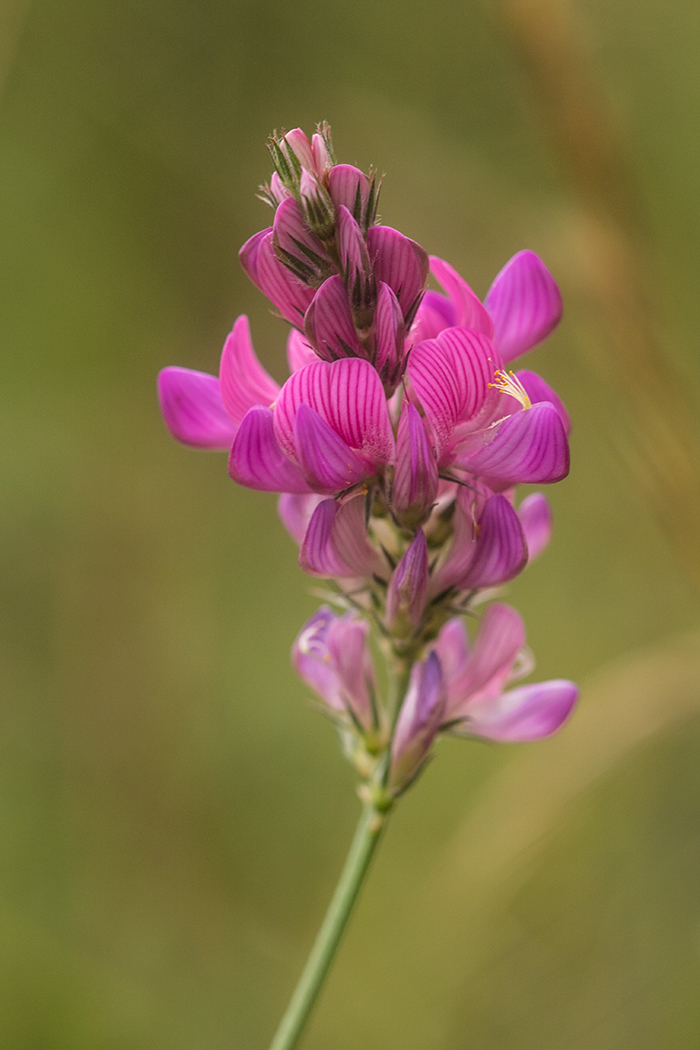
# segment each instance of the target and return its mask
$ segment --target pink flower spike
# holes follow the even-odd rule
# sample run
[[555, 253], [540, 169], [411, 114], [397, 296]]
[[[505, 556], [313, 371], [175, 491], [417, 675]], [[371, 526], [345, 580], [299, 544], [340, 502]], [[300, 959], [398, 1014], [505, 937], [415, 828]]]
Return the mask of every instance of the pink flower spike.
[[423, 421], [414, 405], [404, 400], [398, 429], [392, 495], [392, 509], [402, 523], [410, 529], [423, 522], [436, 499], [439, 481], [436, 459], [427, 435]]
[[430, 256], [430, 269], [433, 275], [443, 288], [449, 297], [454, 307], [456, 319], [454, 323], [459, 326], [472, 328], [482, 333], [493, 341], [494, 335], [494, 327], [490, 314], [467, 283], [455, 269], [445, 261], [435, 256]]
[[517, 511], [526, 540], [528, 549], [529, 561], [535, 560], [550, 542], [553, 526], [551, 509], [547, 499], [542, 493], [536, 492], [527, 496], [520, 505]]
[[343, 206], [349, 211], [365, 234], [373, 217], [369, 213], [371, 206], [370, 194], [371, 190], [370, 182], [362, 171], [355, 167], [345, 164], [338, 164], [333, 167], [330, 173], [328, 183], [329, 192], [336, 210]]
[[297, 458], [294, 436], [294, 421], [300, 404], [305, 403], [315, 410], [351, 448], [359, 452], [374, 470], [393, 460], [394, 440], [383, 388], [376, 370], [366, 361], [355, 358], [350, 358], [331, 363], [317, 361], [294, 373], [283, 386], [275, 407], [275, 432], [282, 448], [293, 460]]
[[330, 495], [349, 488], [362, 480], [368, 474], [366, 465], [318, 413], [305, 404], [301, 404], [296, 415], [294, 430], [295, 443], [300, 464], [310, 487], [317, 493]]
[[557, 283], [540, 258], [533, 251], [525, 250], [514, 255], [496, 277], [485, 299], [485, 304], [494, 322], [495, 341], [506, 363], [526, 352], [544, 340], [559, 323], [563, 310], [562, 298]]
[[273, 244], [276, 255], [292, 273], [305, 283], [317, 287], [334, 269], [320, 239], [312, 233], [303, 216], [299, 203], [292, 197], [288, 197], [278, 207], [275, 214], [273, 229]]
[[241, 315], [237, 320], [223, 347], [220, 366], [220, 379], [221, 397], [226, 410], [233, 423], [239, 426], [249, 408], [255, 405], [270, 406], [279, 393], [280, 387], [262, 367], [254, 351], [247, 316]]
[[229, 458], [229, 474], [238, 483], [256, 490], [277, 492], [308, 493], [310, 489], [300, 469], [286, 457], [280, 448], [275, 438], [272, 409], [262, 406], [254, 406], [246, 414], [236, 435]]
[[[469, 652], [464, 643], [459, 659], [455, 659], [456, 628], [447, 629], [447, 624], [441, 631], [435, 647], [442, 663], [447, 693], [446, 721], [468, 716], [472, 703], [498, 696], [511, 679], [513, 668], [525, 644], [525, 628], [522, 619], [515, 609], [503, 603], [494, 603], [486, 609], [473, 648]], [[462, 634], [467, 635], [460, 620], [448, 622], [461, 625]]]
[[524, 533], [516, 512], [504, 496], [497, 493], [487, 500], [479, 522], [479, 533], [475, 541], [473, 558], [466, 572], [457, 582], [459, 589], [467, 590], [498, 586], [515, 577], [526, 566], [528, 553]]
[[485, 432], [485, 436], [492, 439], [478, 451], [464, 459], [463, 465], [474, 474], [512, 484], [521, 483], [552, 483], [562, 480], [569, 473], [569, 447], [563, 424], [555, 406], [548, 402], [540, 402], [527, 409], [515, 413]]
[[291, 328], [289, 334], [287, 341], [287, 359], [290, 372], [294, 372], [305, 365], [317, 361], [318, 357], [314, 350], [309, 344], [304, 335], [295, 328]]
[[235, 425], [226, 412], [222, 400], [219, 381], [216, 377], [206, 373], [178, 367], [167, 367], [160, 372], [158, 378], [158, 396], [164, 420], [168, 428], [177, 440], [187, 445], [197, 448], [224, 451], [229, 449], [236, 433]]
[[429, 269], [429, 261], [427, 253], [418, 243], [406, 237], [398, 231], [386, 226], [372, 226], [367, 233], [367, 247], [372, 261], [377, 281], [383, 281], [391, 287], [400, 303], [407, 328], [411, 325], [425, 290]]
[[448, 461], [456, 440], [454, 431], [457, 424], [475, 420], [486, 406], [495, 402], [499, 392], [489, 386], [499, 362], [496, 348], [485, 335], [469, 328], [451, 328], [443, 331], [433, 340], [424, 341], [414, 348], [409, 356], [407, 370], [409, 378], [430, 423], [437, 447], [440, 462]]
[[551, 680], [545, 682], [523, 686], [504, 693], [497, 697], [477, 702], [470, 706], [467, 718], [457, 732], [461, 735], [467, 735], [500, 742], [527, 742], [547, 738], [560, 729], [570, 716], [579, 697], [579, 690], [573, 682], [565, 680]]
[[571, 421], [570, 416], [562, 400], [548, 383], [535, 372], [528, 370], [519, 370], [514, 376], [520, 381], [533, 404], [546, 401], [554, 405], [561, 418], [567, 437], [571, 430]]
[[315, 493], [282, 493], [278, 501], [278, 514], [285, 529], [298, 545], [302, 543], [313, 512], [324, 497]]
[[391, 750], [390, 787], [397, 793], [409, 786], [423, 765], [442, 722], [445, 706], [445, 694], [440, 663], [436, 653], [432, 652], [427, 659], [414, 666], [409, 687], [398, 718]]
[[365, 524], [365, 495], [361, 494], [343, 503], [332, 499], [325, 500], [318, 505], [312, 516], [300, 550], [299, 563], [304, 571], [315, 576], [344, 578], [380, 575], [385, 571], [383, 560], [369, 541]]
[[396, 636], [408, 636], [421, 620], [427, 599], [429, 576], [429, 564], [427, 543], [422, 529], [418, 529], [417, 535], [408, 548], [391, 575], [386, 602], [386, 624]]
[[327, 279], [320, 287], [308, 309], [304, 321], [304, 329], [307, 339], [316, 349], [317, 355], [327, 362], [350, 356], [366, 356], [356, 332], [348, 302], [345, 286], [341, 277], [336, 275]]
[[239, 253], [241, 264], [248, 277], [279, 311], [282, 316], [292, 324], [299, 328], [303, 328], [303, 317], [314, 295], [313, 289], [306, 285], [289, 270], [275, 255], [272, 241], [273, 231], [271, 227], [255, 235], [244, 244]]

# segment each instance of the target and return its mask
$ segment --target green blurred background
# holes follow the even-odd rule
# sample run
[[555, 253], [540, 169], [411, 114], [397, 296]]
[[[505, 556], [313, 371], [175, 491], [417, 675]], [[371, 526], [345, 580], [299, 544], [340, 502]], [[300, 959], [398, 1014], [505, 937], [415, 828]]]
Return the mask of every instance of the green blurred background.
[[330, 120], [341, 159], [386, 171], [380, 214], [433, 252], [451, 260], [482, 295], [504, 261], [523, 246], [539, 251], [562, 281], [568, 313], [559, 331], [528, 360], [559, 390], [574, 416], [572, 476], [553, 491], [556, 536], [547, 554], [508, 589], [526, 620], [540, 675], [585, 683], [580, 713], [560, 738], [527, 749], [449, 741], [394, 819], [304, 1044], [309, 1050], [685, 1050], [700, 1044], [700, 632], [691, 548], [672, 537], [692, 481], [680, 476], [680, 511], [653, 497], [669, 465], [629, 467], [629, 449], [650, 432], [629, 362], [614, 371], [622, 316], [581, 272], [581, 229], [618, 220], [629, 245], [642, 246], [655, 304], [653, 341], [668, 366], [661, 427], [694, 416], [700, 375], [700, 8], [690, 0], [583, 0], [567, 23], [583, 75], [567, 102], [563, 131], [575, 132], [587, 68], [619, 158], [618, 203], [589, 189], [552, 125], [567, 62], [538, 78], [520, 28], [534, 11], [482, 0], [5, 0], [0, 8], [1, 385], [0, 1043], [11, 1050], [242, 1050], [264, 1049], [285, 1004], [337, 877], [359, 805], [330, 727], [307, 707], [287, 652], [298, 627], [317, 605], [268, 496], [235, 488], [221, 456], [198, 454], [174, 444], [160, 421], [155, 374], [169, 363], [215, 372], [224, 335], [237, 314], [249, 315], [260, 358], [284, 378], [284, 331], [236, 261], [240, 243], [270, 221], [253, 193], [269, 173], [265, 137], [273, 129]]

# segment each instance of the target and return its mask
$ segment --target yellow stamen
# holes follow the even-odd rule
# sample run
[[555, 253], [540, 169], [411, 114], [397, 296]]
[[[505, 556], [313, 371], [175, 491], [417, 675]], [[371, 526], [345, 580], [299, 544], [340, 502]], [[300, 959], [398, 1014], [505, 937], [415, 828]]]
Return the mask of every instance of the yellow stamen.
[[490, 388], [495, 388], [513, 397], [521, 403], [524, 409], [528, 409], [532, 407], [532, 403], [522, 383], [512, 371], [496, 370], [494, 374], [496, 381], [488, 384]]

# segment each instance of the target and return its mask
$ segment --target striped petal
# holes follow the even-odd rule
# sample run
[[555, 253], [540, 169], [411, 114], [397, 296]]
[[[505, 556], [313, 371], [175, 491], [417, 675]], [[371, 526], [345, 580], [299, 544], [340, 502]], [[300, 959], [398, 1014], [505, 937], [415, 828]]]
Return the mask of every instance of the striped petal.
[[485, 304], [494, 322], [495, 340], [504, 361], [508, 362], [531, 349], [547, 337], [560, 321], [563, 310], [562, 298], [557, 283], [545, 265], [533, 251], [525, 250], [514, 255], [496, 277], [485, 299]]
[[381, 557], [369, 542], [365, 524], [365, 495], [359, 495], [343, 503], [332, 499], [325, 500], [318, 505], [312, 516], [300, 550], [299, 563], [304, 571], [314, 576], [347, 578], [370, 576], [381, 573], [384, 567]]
[[474, 454], [465, 458], [464, 465], [472, 473], [511, 484], [522, 483], [554, 483], [566, 477], [569, 471], [569, 447], [563, 424], [555, 406], [548, 402], [540, 402], [527, 409], [514, 413], [485, 433], [490, 442]]
[[222, 351], [219, 380], [223, 405], [234, 424], [239, 425], [250, 407], [256, 405], [270, 406], [279, 393], [280, 387], [261, 365], [253, 348], [248, 318], [242, 314], [235, 322], [233, 329], [227, 338]]
[[303, 328], [303, 319], [314, 294], [314, 290], [301, 282], [275, 255], [273, 245], [273, 230], [269, 228], [258, 233], [248, 240], [240, 250], [239, 257], [242, 266], [248, 277], [273, 304], [285, 319], [298, 328]]
[[331, 363], [318, 361], [295, 372], [284, 385], [275, 406], [275, 431], [282, 449], [293, 459], [298, 459], [294, 438], [294, 423], [299, 406], [303, 403], [314, 409], [352, 449], [359, 451], [366, 459], [372, 471], [393, 459], [394, 441], [382, 384], [376, 371], [369, 362], [355, 358], [350, 358]]
[[294, 432], [296, 449], [303, 472], [311, 488], [316, 492], [330, 495], [348, 488], [362, 480], [367, 475], [367, 466], [317, 412], [305, 404], [301, 404], [296, 414]]
[[312, 515], [319, 503], [323, 500], [324, 496], [314, 493], [283, 493], [278, 500], [278, 513], [283, 525], [292, 538], [301, 546]]
[[486, 335], [489, 339], [493, 339], [494, 327], [490, 314], [467, 283], [455, 269], [445, 261], [435, 256], [430, 256], [430, 268], [433, 275], [442, 286], [452, 302], [455, 313], [455, 325], [472, 328]]
[[418, 309], [410, 334], [410, 341], [414, 346], [425, 340], [434, 338], [445, 328], [453, 327], [457, 325], [456, 313], [453, 302], [445, 296], [429, 289], [425, 294]]
[[426, 252], [418, 243], [406, 237], [398, 231], [386, 226], [374, 226], [367, 233], [367, 245], [374, 267], [377, 282], [382, 281], [389, 285], [399, 301], [407, 327], [412, 323], [424, 292], [429, 270], [429, 260]]
[[161, 409], [165, 423], [175, 438], [186, 445], [198, 448], [223, 451], [229, 449], [236, 433], [236, 427], [224, 408], [218, 379], [210, 374], [178, 367], [167, 367], [160, 372], [158, 378], [158, 394]]
[[467, 423], [476, 419], [489, 404], [495, 403], [498, 392], [489, 386], [499, 362], [498, 354], [493, 344], [484, 334], [468, 328], [453, 328], [442, 331], [434, 340], [425, 341], [414, 348], [409, 356], [407, 369], [410, 380], [430, 423], [441, 460], [448, 455], [454, 443], [453, 433], [458, 423]]
[[457, 583], [458, 588], [466, 590], [497, 586], [515, 577], [524, 567], [527, 562], [527, 546], [520, 521], [514, 509], [503, 495], [497, 494], [488, 499], [479, 521], [479, 532], [474, 544], [474, 554], [469, 566]]
[[317, 355], [327, 362], [351, 356], [364, 356], [364, 351], [356, 334], [344, 284], [341, 276], [335, 275], [330, 277], [321, 285], [307, 311], [304, 321], [304, 329], [307, 340], [316, 349]]
[[285, 456], [275, 437], [272, 410], [263, 406], [255, 406], [248, 411], [239, 428], [231, 450], [229, 461], [229, 474], [238, 483], [255, 490], [278, 492], [305, 493], [311, 491], [299, 467]]
[[[508, 681], [514, 664], [525, 644], [525, 627], [522, 619], [515, 609], [503, 603], [494, 603], [486, 610], [473, 646], [458, 673], [448, 677], [444, 665], [448, 702], [445, 716], [447, 721], [467, 716], [472, 703], [500, 695]], [[442, 647], [438, 638], [436, 649], [442, 660]]]
[[553, 404], [560, 416], [567, 435], [571, 432], [571, 421], [570, 416], [562, 400], [548, 383], [538, 374], [529, 370], [520, 370], [515, 373], [516, 377], [520, 381], [533, 404], [547, 401]]

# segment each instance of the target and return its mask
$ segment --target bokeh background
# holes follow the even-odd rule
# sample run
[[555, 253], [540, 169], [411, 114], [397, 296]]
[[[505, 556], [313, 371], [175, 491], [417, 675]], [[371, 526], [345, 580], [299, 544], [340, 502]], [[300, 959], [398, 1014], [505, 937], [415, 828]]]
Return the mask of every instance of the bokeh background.
[[552, 492], [557, 532], [548, 553], [508, 589], [526, 619], [541, 677], [573, 677], [584, 684], [580, 713], [559, 739], [522, 748], [449, 741], [395, 816], [304, 1044], [310, 1050], [688, 1050], [700, 1041], [700, 506], [697, 459], [700, 316], [700, 8], [690, 0], [437, 0], [357, 0], [349, 5], [309, 0], [5, 0], [0, 8], [1, 411], [0, 1042], [10, 1050], [252, 1050], [268, 1043], [322, 915], [354, 826], [359, 803], [330, 726], [311, 711], [287, 661], [290, 642], [316, 603], [268, 496], [235, 488], [220, 457], [178, 448], [161, 425], [155, 398], [155, 372], [169, 363], [212, 371], [235, 315], [248, 312], [261, 360], [283, 379], [285, 330], [239, 269], [236, 250], [270, 215], [253, 194], [271, 170], [263, 142], [271, 129], [331, 121], [340, 159], [386, 171], [381, 217], [455, 264], [481, 295], [505, 260], [524, 246], [540, 252], [562, 283], [568, 311], [560, 330], [528, 359], [561, 392], [574, 418], [572, 476]]

